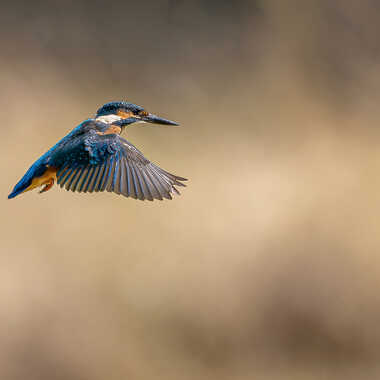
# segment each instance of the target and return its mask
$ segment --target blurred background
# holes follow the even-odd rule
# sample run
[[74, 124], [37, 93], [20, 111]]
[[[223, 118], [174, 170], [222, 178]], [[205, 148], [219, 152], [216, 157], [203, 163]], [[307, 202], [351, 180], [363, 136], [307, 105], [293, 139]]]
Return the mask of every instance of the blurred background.
[[[380, 73], [380, 4], [373, 0], [299, 0], [225, 1], [221, 0], [83, 1], [15, 1], [2, 5], [0, 17], [0, 84], [2, 147], [0, 155], [0, 379], [59, 380], [181, 379], [264, 379], [380, 379], [380, 233], [380, 133], [379, 129]], [[43, 195], [32, 191], [10, 202], [5, 197], [35, 159], [104, 103], [113, 100], [126, 100], [146, 107], [150, 111], [181, 123], [181, 128], [138, 126], [127, 129], [124, 136], [164, 169], [190, 179], [181, 196], [171, 201], [141, 202], [108, 194], [84, 195], [55, 189]]]

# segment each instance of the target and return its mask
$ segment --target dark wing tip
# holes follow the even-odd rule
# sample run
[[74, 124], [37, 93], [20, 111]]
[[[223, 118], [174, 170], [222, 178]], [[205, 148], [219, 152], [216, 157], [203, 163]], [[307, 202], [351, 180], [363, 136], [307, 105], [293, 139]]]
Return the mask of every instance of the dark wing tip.
[[188, 181], [188, 179], [186, 178], [181, 177], [177, 176], [176, 175], [176, 179], [179, 181]]

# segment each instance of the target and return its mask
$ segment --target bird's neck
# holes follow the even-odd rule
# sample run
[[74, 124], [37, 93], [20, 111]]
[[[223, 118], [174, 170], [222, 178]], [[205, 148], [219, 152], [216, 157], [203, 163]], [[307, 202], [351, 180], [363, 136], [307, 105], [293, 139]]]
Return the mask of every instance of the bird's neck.
[[110, 124], [114, 122], [122, 119], [123, 118], [117, 115], [111, 114], [110, 115], [106, 115], [100, 116], [96, 118], [96, 121], [99, 121], [108, 124]]

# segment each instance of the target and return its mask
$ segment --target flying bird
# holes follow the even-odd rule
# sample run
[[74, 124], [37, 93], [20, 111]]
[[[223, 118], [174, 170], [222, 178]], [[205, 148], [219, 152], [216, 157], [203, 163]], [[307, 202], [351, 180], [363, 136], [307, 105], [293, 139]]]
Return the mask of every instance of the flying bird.
[[167, 125], [179, 125], [175, 122], [164, 119], [148, 112], [143, 107], [130, 103], [122, 101], [106, 103], [98, 110], [95, 117], [85, 120], [36, 161], [16, 185], [8, 198], [13, 198], [22, 193], [41, 187], [40, 193], [44, 193], [52, 188], [55, 182], [62, 188], [76, 192], [90, 193], [107, 191], [141, 200], [165, 199], [172, 199], [172, 193], [180, 194], [175, 186], [185, 186], [182, 182], [187, 179], [169, 173], [148, 160], [135, 146], [120, 136], [126, 126], [139, 122]]

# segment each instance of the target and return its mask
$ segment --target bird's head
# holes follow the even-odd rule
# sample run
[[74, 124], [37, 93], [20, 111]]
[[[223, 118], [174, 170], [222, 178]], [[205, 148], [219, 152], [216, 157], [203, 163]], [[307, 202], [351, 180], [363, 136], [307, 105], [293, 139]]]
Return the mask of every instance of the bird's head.
[[159, 117], [146, 111], [143, 107], [130, 103], [122, 101], [123, 102], [110, 102], [105, 104], [100, 108], [98, 110], [96, 116], [96, 120], [98, 120], [108, 124], [116, 124], [123, 127], [130, 124], [138, 122], [159, 124], [164, 125], [172, 125], [176, 126], [179, 125], [178, 123]]

